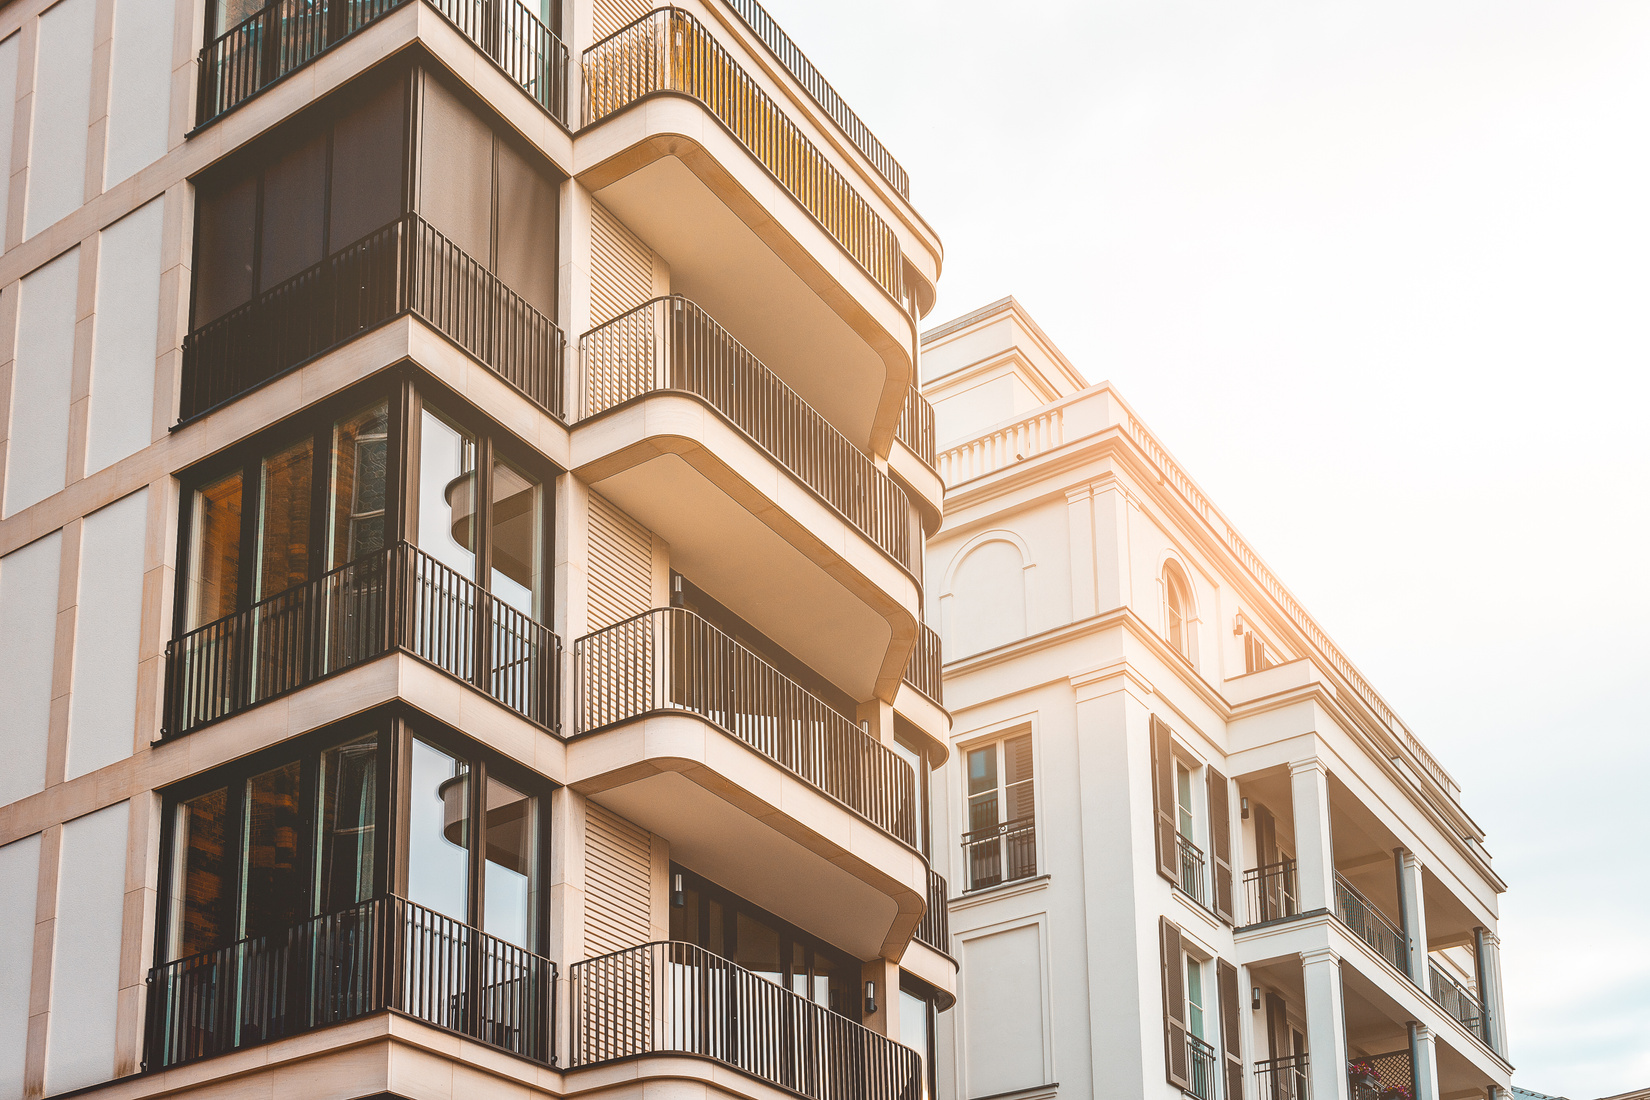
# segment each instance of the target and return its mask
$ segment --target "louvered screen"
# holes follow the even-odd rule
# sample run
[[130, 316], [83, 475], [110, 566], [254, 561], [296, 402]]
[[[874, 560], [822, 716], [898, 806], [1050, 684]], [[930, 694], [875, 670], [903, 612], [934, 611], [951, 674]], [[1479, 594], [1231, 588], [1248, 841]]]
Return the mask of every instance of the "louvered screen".
[[593, 802], [586, 805], [585, 862], [585, 957], [594, 957], [651, 941], [650, 898], [650, 837], [646, 831]]
[[630, 320], [615, 326], [601, 327], [645, 304], [653, 298], [653, 262], [651, 250], [599, 203], [592, 203], [591, 246], [590, 314], [593, 340], [603, 349], [597, 363], [585, 362], [585, 415], [590, 415], [654, 388], [655, 340], [651, 325]]
[[593, 492], [589, 496], [588, 536], [587, 630], [593, 632], [652, 609], [652, 543], [648, 530], [604, 498]]
[[593, 27], [593, 41], [598, 42], [615, 33], [652, 10], [652, 5], [631, 0], [594, 0], [592, 5]]

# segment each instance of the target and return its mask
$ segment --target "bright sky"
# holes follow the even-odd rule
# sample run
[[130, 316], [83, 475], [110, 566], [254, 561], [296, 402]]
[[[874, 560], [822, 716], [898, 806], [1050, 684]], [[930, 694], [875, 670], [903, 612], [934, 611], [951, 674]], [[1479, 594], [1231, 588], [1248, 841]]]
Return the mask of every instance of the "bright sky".
[[1643, 421], [1650, 394], [1650, 5], [1640, 0], [1104, 0], [1015, 5], [919, 0], [763, 1], [910, 172], [914, 202], [943, 237], [948, 255], [932, 325], [1012, 292], [1092, 381], [1109, 377], [1455, 776], [1506, 881], [1502, 929], [1512, 1055], [1522, 1087], [1583, 1100], [1650, 1085], [1650, 730], [1642, 695], [1650, 662], [1650, 461]]

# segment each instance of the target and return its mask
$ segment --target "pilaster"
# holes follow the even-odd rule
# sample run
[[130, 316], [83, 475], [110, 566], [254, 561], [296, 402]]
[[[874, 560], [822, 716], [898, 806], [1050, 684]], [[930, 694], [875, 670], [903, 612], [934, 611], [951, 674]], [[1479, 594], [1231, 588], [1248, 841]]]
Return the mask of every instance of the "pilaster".
[[1327, 783], [1327, 770], [1322, 760], [1312, 758], [1289, 763], [1294, 821], [1299, 905], [1303, 912], [1330, 908], [1334, 894], [1333, 878], [1334, 866]]

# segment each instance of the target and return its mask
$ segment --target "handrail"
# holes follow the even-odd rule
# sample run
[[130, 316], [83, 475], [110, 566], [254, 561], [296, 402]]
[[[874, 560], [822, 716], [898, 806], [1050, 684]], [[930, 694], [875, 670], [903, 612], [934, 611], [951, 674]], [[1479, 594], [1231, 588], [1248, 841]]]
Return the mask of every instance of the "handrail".
[[1199, 905], [1208, 908], [1208, 900], [1205, 878], [1206, 857], [1202, 849], [1187, 837], [1177, 832], [1176, 837], [1180, 876], [1179, 889]]
[[1257, 1061], [1254, 1065], [1254, 1076], [1256, 1084], [1256, 1096], [1261, 1100], [1311, 1100], [1309, 1069], [1310, 1065], [1308, 1054], [1304, 1053]]
[[909, 389], [896, 430], [896, 437], [931, 468], [936, 468], [935, 433], [935, 419], [933, 405], [914, 386]]
[[1199, 1100], [1216, 1100], [1217, 1060], [1214, 1046], [1187, 1031], [1186, 1036], [1188, 1071], [1188, 1083], [1187, 1092]]
[[905, 198], [909, 200], [909, 183], [906, 171], [859, 118], [757, 0], [727, 0], [728, 5], [763, 42], [775, 57], [829, 116], [883, 177]]
[[708, 403], [892, 559], [914, 573], [919, 545], [913, 537], [914, 514], [905, 492], [845, 436], [701, 308], [685, 297], [674, 295], [651, 300], [586, 332], [578, 341], [583, 375], [580, 405], [581, 420], [648, 393], [671, 391], [690, 393]]
[[[235, 108], [270, 85], [305, 66], [349, 36], [405, 5], [410, 0], [275, 0], [207, 43], [199, 53], [199, 89], [196, 126], [202, 126]], [[565, 125], [567, 102], [568, 50], [557, 35], [517, 0], [424, 0], [497, 65], [543, 109]]]
[[1428, 992], [1432, 1000], [1482, 1041], [1488, 1042], [1482, 1003], [1478, 997], [1450, 975], [1441, 970], [1434, 961], [1428, 960], [1429, 984]]
[[1299, 912], [1296, 882], [1296, 865], [1294, 859], [1285, 859], [1279, 862], [1247, 870], [1244, 875], [1244, 882], [1249, 923], [1254, 924], [1297, 916]]
[[371, 328], [408, 313], [419, 316], [550, 415], [563, 416], [565, 338], [557, 325], [418, 215], [406, 213], [242, 305], [190, 332], [184, 340], [180, 423], [192, 420]]
[[944, 878], [930, 867], [927, 872], [926, 910], [914, 936], [917, 940], [941, 952], [949, 955], [951, 948], [949, 936], [948, 902], [948, 887]]
[[405, 651], [467, 682], [538, 725], [557, 730], [561, 641], [552, 631], [412, 545], [404, 542], [360, 557], [317, 578], [175, 637], [167, 646], [165, 717], [160, 738], [169, 740], [395, 650]]
[[943, 661], [940, 635], [925, 623], [919, 623], [918, 637], [904, 672], [903, 681], [937, 705], [943, 706]]
[[1335, 875], [1335, 890], [1336, 894], [1335, 915], [1347, 928], [1362, 939], [1401, 974], [1408, 974], [1408, 936], [1373, 903], [1337, 871]]
[[903, 300], [903, 256], [896, 234], [766, 92], [758, 86], [695, 16], [676, 7], [665, 7], [646, 14], [584, 51], [582, 123], [589, 126], [656, 92], [676, 92], [698, 100], [734, 135], [892, 298]]
[[967, 889], [971, 891], [1035, 876], [1037, 872], [1035, 816], [1027, 816], [965, 832], [961, 839], [967, 872]]
[[650, 1055], [675, 1055], [708, 1059], [810, 1100], [910, 1100], [921, 1093], [922, 1064], [919, 1053], [696, 945], [677, 941], [659, 941], [576, 962], [569, 967], [570, 1068], [608, 1064]]
[[151, 1072], [385, 1011], [393, 1010], [546, 1065], [554, 1064], [556, 965], [549, 959], [401, 897], [390, 895], [307, 920], [292, 927], [156, 966], [149, 971], [145, 1068]]
[[679, 712], [695, 713], [912, 849], [918, 846], [914, 773], [909, 763], [833, 708], [701, 617], [685, 608], [654, 609], [582, 637], [575, 644], [575, 737], [651, 714]]

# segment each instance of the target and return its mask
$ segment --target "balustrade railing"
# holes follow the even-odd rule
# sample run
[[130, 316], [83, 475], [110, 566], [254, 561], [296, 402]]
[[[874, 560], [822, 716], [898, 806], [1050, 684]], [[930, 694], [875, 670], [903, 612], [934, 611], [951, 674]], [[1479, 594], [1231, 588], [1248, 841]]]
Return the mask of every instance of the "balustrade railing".
[[418, 315], [547, 412], [559, 417], [563, 413], [564, 337], [555, 324], [416, 214], [407, 214], [189, 334], [184, 340], [180, 420], [188, 421], [368, 329], [407, 313]]
[[1200, 1100], [1215, 1100], [1218, 1076], [1217, 1054], [1212, 1045], [1188, 1033], [1186, 1037], [1187, 1051], [1188, 1092]]
[[1296, 881], [1296, 865], [1294, 859], [1287, 859], [1248, 870], [1244, 876], [1248, 923], [1257, 924], [1296, 916], [1299, 912]]
[[913, 387], [909, 390], [895, 436], [932, 468], [936, 465], [935, 423], [933, 406]]
[[987, 474], [1064, 445], [1064, 408], [1056, 406], [947, 450], [938, 455], [936, 469], [947, 488]]
[[668, 6], [651, 12], [584, 51], [582, 123], [591, 125], [656, 92], [676, 92], [699, 100], [740, 141], [895, 301], [902, 300], [903, 258], [896, 234], [790, 119], [786, 111], [761, 89], [693, 14]]
[[690, 712], [708, 720], [744, 744], [887, 833], [914, 848], [918, 846], [914, 774], [910, 765], [843, 715], [698, 615], [683, 608], [654, 609], [581, 638], [575, 644], [575, 735], [587, 734], [632, 719], [655, 713]]
[[705, 400], [814, 493], [897, 562], [915, 572], [919, 543], [913, 539], [913, 511], [903, 490], [810, 405], [698, 306], [679, 295], [652, 300], [583, 334], [579, 342], [582, 373], [580, 420], [645, 394], [662, 391], [685, 392]]
[[1309, 1057], [1306, 1053], [1255, 1062], [1254, 1068], [1255, 1094], [1258, 1100], [1310, 1100]]
[[[235, 107], [274, 82], [303, 67], [343, 39], [413, 0], [276, 0], [212, 40], [200, 50], [197, 125], [203, 125]], [[557, 120], [566, 123], [568, 54], [565, 44], [529, 9], [516, 0], [426, 0]]]
[[1194, 901], [1205, 908], [1209, 907], [1208, 892], [1206, 881], [1206, 859], [1203, 850], [1188, 838], [1177, 833], [1176, 837], [1180, 878], [1179, 889]]
[[1408, 940], [1400, 928], [1376, 906], [1337, 872], [1335, 878], [1335, 915], [1346, 927], [1375, 950], [1377, 954], [1403, 974], [1408, 972]]
[[904, 197], [909, 198], [908, 174], [766, 11], [756, 0], [728, 0], [728, 5], [763, 42], [815, 102], [820, 105], [874, 167]]
[[1481, 1000], [1468, 989], [1429, 960], [1429, 993], [1433, 1001], [1482, 1041], [1488, 1042]]
[[673, 941], [645, 944], [569, 966], [570, 1069], [653, 1055], [687, 1055], [711, 1060], [810, 1100], [921, 1100], [922, 1064], [919, 1053], [697, 946]]
[[926, 910], [915, 936], [917, 940], [946, 954], [950, 953], [948, 909], [948, 887], [944, 878], [931, 868], [927, 872]]
[[1035, 818], [1024, 817], [1010, 821], [969, 831], [963, 834], [962, 842], [967, 870], [967, 889], [971, 891], [1035, 876], [1037, 871]]
[[908, 661], [903, 681], [937, 704], [943, 705], [943, 682], [941, 640], [937, 632], [925, 624], [919, 624], [917, 643]]
[[402, 898], [390, 896], [371, 900], [285, 929], [155, 967], [149, 973], [145, 1068], [154, 1071], [391, 1009], [544, 1064], [554, 1064], [555, 963], [525, 949]]
[[525, 717], [548, 728], [556, 728], [561, 644], [554, 632], [406, 542], [368, 555], [236, 613], [187, 632], [168, 643], [164, 739], [175, 737], [394, 650], [406, 651], [481, 689]]

